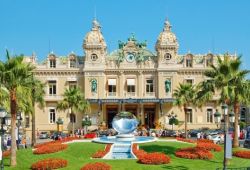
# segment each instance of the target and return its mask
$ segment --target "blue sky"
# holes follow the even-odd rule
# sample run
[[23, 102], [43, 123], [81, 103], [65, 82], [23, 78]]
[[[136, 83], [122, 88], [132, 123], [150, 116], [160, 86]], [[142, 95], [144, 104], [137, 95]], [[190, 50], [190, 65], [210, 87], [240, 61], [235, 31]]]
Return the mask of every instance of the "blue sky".
[[243, 66], [245, 69], [250, 68], [250, 0], [212, 0], [206, 1], [192, 0], [104, 0], [39, 0], [0, 0], [0, 58], [2, 61], [5, 57], [5, 49], [8, 48], [12, 54], [21, 54], [30, 55], [34, 51], [40, 60], [45, 59], [50, 49], [59, 55], [66, 55], [73, 51], [79, 55], [83, 55], [82, 44], [85, 34], [90, 30], [92, 21], [96, 10], [96, 15], [98, 20], [102, 26], [102, 32], [107, 43], [109, 52], [117, 48], [119, 40], [125, 41], [133, 31], [137, 39], [141, 41], [147, 40], [149, 49], [154, 51], [154, 45], [159, 34], [162, 30], [165, 18], [168, 17], [172, 25], [172, 29], [175, 33], [179, 41], [180, 46], [179, 53], [184, 54], [190, 51], [197, 54], [202, 53], [206, 53], [210, 51], [215, 53], [236, 52], [243, 55]]

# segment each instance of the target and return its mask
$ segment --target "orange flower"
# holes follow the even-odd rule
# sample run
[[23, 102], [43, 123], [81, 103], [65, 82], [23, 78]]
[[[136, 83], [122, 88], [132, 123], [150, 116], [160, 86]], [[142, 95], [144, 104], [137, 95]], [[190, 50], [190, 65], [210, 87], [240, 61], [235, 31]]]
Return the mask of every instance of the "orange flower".
[[41, 170], [52, 169], [56, 169], [66, 167], [68, 163], [67, 160], [62, 159], [58, 158], [51, 158], [47, 159], [41, 160], [32, 164], [31, 169], [34, 170]]
[[97, 162], [95, 163], [89, 163], [82, 167], [80, 170], [111, 170], [111, 166], [105, 163]]

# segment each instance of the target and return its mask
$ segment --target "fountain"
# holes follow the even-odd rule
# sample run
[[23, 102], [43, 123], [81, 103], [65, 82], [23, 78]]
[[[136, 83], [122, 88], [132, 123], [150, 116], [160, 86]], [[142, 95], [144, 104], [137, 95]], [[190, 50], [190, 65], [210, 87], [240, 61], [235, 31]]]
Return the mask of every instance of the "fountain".
[[132, 144], [135, 143], [143, 143], [156, 141], [156, 137], [138, 136], [134, 136], [133, 132], [134, 132], [137, 127], [139, 123], [135, 116], [132, 113], [128, 112], [120, 112], [113, 118], [112, 122], [112, 126], [118, 133], [118, 135], [114, 136], [106, 136], [98, 138], [96, 138], [92, 140], [93, 142], [102, 143], [111, 143], [113, 144], [111, 148], [109, 153], [103, 158], [105, 159], [123, 159], [136, 158], [134, 154], [132, 152]]

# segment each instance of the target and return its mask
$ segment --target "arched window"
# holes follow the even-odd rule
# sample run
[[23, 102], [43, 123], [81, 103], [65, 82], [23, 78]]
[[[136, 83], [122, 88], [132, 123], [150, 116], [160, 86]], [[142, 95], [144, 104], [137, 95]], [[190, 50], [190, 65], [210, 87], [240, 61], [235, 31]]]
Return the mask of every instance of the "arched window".
[[186, 67], [193, 67], [193, 56], [191, 55], [187, 55], [186, 58]]
[[213, 63], [213, 56], [211, 55], [207, 55], [206, 58], [206, 65], [207, 67], [212, 65]]
[[96, 61], [98, 58], [97, 54], [91, 54], [91, 59], [92, 61]]

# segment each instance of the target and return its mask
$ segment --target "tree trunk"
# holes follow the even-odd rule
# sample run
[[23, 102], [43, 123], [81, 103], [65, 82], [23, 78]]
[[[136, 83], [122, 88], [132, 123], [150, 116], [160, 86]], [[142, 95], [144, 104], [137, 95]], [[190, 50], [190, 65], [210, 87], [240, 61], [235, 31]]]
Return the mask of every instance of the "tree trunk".
[[11, 166], [16, 166], [16, 151], [17, 147], [16, 142], [16, 115], [17, 107], [16, 94], [16, 90], [12, 90], [10, 93], [10, 97], [11, 113]]
[[234, 133], [233, 146], [234, 148], [239, 147], [239, 143], [238, 136], [239, 136], [238, 132], [239, 118], [239, 109], [240, 105], [239, 102], [235, 102], [234, 107], [235, 118], [234, 127]]
[[[33, 147], [36, 143], [36, 131], [35, 127], [36, 129], [35, 122], [35, 104], [33, 100], [32, 103], [32, 104], [34, 111], [32, 114], [32, 145]], [[34, 96], [34, 91], [33, 94]]]
[[185, 121], [185, 138], [189, 137], [188, 136], [187, 131], [187, 109], [185, 105], [184, 107]]

